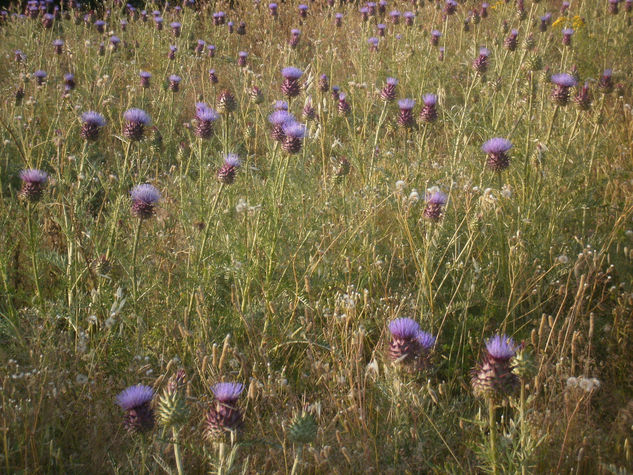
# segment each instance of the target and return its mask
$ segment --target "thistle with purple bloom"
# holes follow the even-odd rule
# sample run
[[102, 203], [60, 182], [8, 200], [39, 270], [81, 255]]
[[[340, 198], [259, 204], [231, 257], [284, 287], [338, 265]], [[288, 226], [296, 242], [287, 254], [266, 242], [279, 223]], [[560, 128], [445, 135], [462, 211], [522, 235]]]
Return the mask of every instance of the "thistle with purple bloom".
[[209, 73], [209, 79], [212, 84], [217, 84], [219, 80], [218, 80], [215, 69], [210, 69], [208, 73]]
[[589, 88], [589, 83], [585, 81], [585, 83], [578, 93], [574, 98], [574, 102], [576, 103], [578, 109], [582, 111], [587, 111], [591, 107], [592, 99], [591, 94]]
[[301, 76], [303, 75], [303, 71], [295, 67], [286, 67], [282, 69], [282, 76], [285, 78], [281, 86], [281, 90], [286, 96], [290, 98], [298, 96], [301, 90], [301, 86], [298, 81]]
[[38, 169], [26, 169], [21, 171], [19, 175], [22, 182], [22, 187], [19, 193], [20, 197], [30, 202], [36, 202], [40, 200], [46, 183], [48, 179], [48, 173]]
[[406, 128], [410, 128], [415, 126], [415, 119], [412, 111], [415, 105], [415, 100], [408, 98], [398, 100], [399, 114], [397, 121], [399, 126]]
[[571, 46], [571, 41], [573, 33], [574, 35], [574, 30], [571, 28], [564, 28], [562, 31], [563, 38], [561, 43], [565, 46]]
[[204, 139], [208, 139], [212, 136], [214, 123], [219, 117], [218, 113], [206, 104], [204, 103], [196, 103], [196, 126], [193, 133], [199, 138]]
[[209, 409], [206, 415], [205, 437], [209, 440], [213, 440], [221, 437], [227, 431], [234, 431], [240, 428], [243, 422], [241, 412], [237, 406], [237, 402], [244, 388], [241, 383], [234, 383], [225, 382], [215, 384], [211, 389], [215, 397], [215, 401]]
[[379, 39], [375, 37], [371, 37], [367, 40], [370, 47], [370, 51], [373, 52], [379, 51], [378, 50]]
[[81, 137], [85, 140], [90, 142], [95, 141], [98, 139], [100, 128], [105, 126], [106, 122], [103, 116], [97, 112], [93, 111], [88, 111], [83, 113], [81, 117], [82, 121], [82, 125], [80, 133]]
[[284, 127], [287, 123], [295, 121], [294, 117], [285, 110], [279, 109], [269, 115], [268, 119], [272, 126], [271, 135], [272, 139], [279, 142], [283, 142], [285, 138]]
[[431, 33], [431, 38], [430, 40], [432, 45], [434, 46], [438, 46], [440, 37], [441, 37], [442, 33], [438, 30], [432, 30]]
[[329, 89], [329, 80], [327, 75], [323, 74], [321, 74], [318, 81], [318, 87], [320, 92], [324, 93], [328, 91]]
[[395, 100], [396, 96], [396, 91], [398, 80], [392, 77], [388, 77], [386, 80], [386, 84], [383, 87], [380, 94], [381, 99], [385, 102], [391, 102]]
[[151, 404], [154, 395], [154, 391], [150, 386], [140, 385], [131, 386], [120, 393], [116, 398], [116, 403], [125, 411], [124, 422], [125, 428], [131, 433], [142, 433], [151, 430], [154, 426], [154, 413]]
[[[345, 116], [349, 115], [351, 111], [351, 107], [349, 103], [347, 102], [346, 97], [347, 97], [345, 93], [339, 93], [338, 96], [338, 111], [339, 115], [344, 116]], [[333, 86], [332, 90], [333, 94], [335, 90]]]
[[154, 22], [156, 30], [161, 31], [163, 28], [163, 22], [164, 24], [163, 18], [159, 16], [155, 16], [154, 18]]
[[296, 48], [296, 47], [299, 43], [301, 32], [300, 30], [296, 29], [292, 29], [291, 32], [291, 37], [288, 43], [291, 48]]
[[125, 121], [123, 132], [124, 137], [132, 141], [139, 141], [143, 137], [145, 125], [146, 126], [150, 125], [151, 120], [148, 114], [143, 110], [136, 108], [131, 108], [126, 111], [123, 116]]
[[501, 335], [497, 334], [490, 338], [486, 342], [486, 352], [482, 360], [472, 372], [471, 382], [475, 396], [493, 400], [496, 402], [510, 395], [516, 393], [519, 385], [518, 377], [512, 372], [513, 368], [510, 362], [511, 359], [516, 353], [517, 348], [513, 340], [505, 335]]
[[217, 178], [220, 183], [228, 185], [233, 183], [235, 178], [235, 174], [241, 165], [241, 162], [237, 154], [229, 153], [224, 156], [224, 162], [222, 166], [217, 173]]
[[213, 45], [207, 45], [208, 56], [211, 58], [213, 58], [215, 55], [216, 47]]
[[237, 63], [239, 67], [246, 67], [247, 63], [248, 52], [242, 51], [241, 50], [238, 54], [238, 59]]
[[507, 50], [512, 52], [516, 50], [517, 44], [518, 30], [514, 29], [512, 29], [510, 34], [504, 41], [504, 46]]
[[439, 187], [432, 187], [427, 191], [425, 199], [426, 201], [426, 205], [423, 212], [423, 216], [433, 222], [438, 222], [442, 218], [444, 211], [444, 207], [447, 202], [447, 195], [440, 191]]
[[565, 106], [568, 102], [570, 94], [570, 88], [575, 86], [577, 84], [577, 80], [572, 75], [565, 73], [551, 75], [551, 81], [555, 86], [551, 96], [554, 103], [559, 106]]
[[63, 53], [64, 41], [60, 39], [57, 39], [53, 41], [54, 51], [57, 55], [61, 55]]
[[608, 94], [613, 91], [614, 87], [612, 80], [612, 69], [606, 69], [603, 73], [598, 82], [598, 87], [600, 91], [604, 94]]
[[71, 73], [68, 73], [64, 74], [64, 87], [66, 92], [68, 92], [74, 89], [76, 85], [75, 78], [73, 74]]
[[389, 15], [393, 24], [399, 24], [400, 17], [401, 15], [399, 11], [398, 10], [394, 10], [390, 12]]
[[102, 20], [97, 20], [94, 24], [96, 28], [99, 33], [103, 34], [105, 31], [106, 22], [105, 22]]
[[419, 116], [421, 121], [427, 123], [431, 123], [435, 121], [438, 117], [437, 110], [437, 96], [434, 94], [425, 94], [423, 97], [423, 101], [424, 105], [421, 111]]
[[140, 75], [140, 81], [141, 87], [145, 89], [150, 87], [150, 85], [151, 73], [145, 71], [141, 71], [139, 75]]
[[335, 25], [336, 27], [340, 27], [342, 26], [342, 22], [343, 14], [339, 13], [337, 13], [334, 18], [335, 20]]
[[482, 75], [486, 73], [488, 69], [489, 62], [488, 61], [490, 53], [490, 50], [482, 46], [479, 51], [479, 56], [474, 60], [472, 65], [474, 70], [480, 75]]
[[170, 24], [171, 30], [172, 28], [172, 33], [174, 36], [175, 37], [180, 37], [181, 33], [181, 28], [182, 26], [180, 22], [173, 22]]
[[130, 195], [132, 203], [131, 208], [134, 215], [143, 220], [151, 218], [155, 213], [155, 207], [161, 198], [159, 191], [152, 184], [142, 184], [136, 186], [130, 191]]
[[33, 73], [33, 75], [36, 80], [37, 85], [39, 86], [43, 85], [45, 80], [47, 76], [46, 72], [42, 70], [38, 70]]
[[305, 126], [296, 122], [286, 122], [282, 127], [285, 138], [282, 143], [282, 149], [290, 154], [295, 154], [300, 152], [304, 138], [306, 134], [306, 130]]
[[500, 172], [509, 167], [509, 157], [507, 152], [512, 148], [512, 144], [509, 140], [500, 137], [496, 137], [485, 142], [482, 146], [482, 150], [488, 155], [487, 166], [493, 171]]

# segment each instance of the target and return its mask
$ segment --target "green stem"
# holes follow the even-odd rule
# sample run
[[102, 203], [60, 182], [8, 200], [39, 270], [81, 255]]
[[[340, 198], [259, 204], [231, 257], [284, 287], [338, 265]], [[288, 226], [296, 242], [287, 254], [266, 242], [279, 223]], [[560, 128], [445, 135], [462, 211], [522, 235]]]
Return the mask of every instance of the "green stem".
[[36, 249], [35, 236], [33, 226], [33, 204], [29, 202], [27, 206], [27, 215], [28, 213], [27, 222], [32, 265], [34, 279], [36, 290], [36, 296], [40, 307], [43, 307], [42, 295], [40, 286], [39, 277], [39, 271], [37, 258], [36, 253]]
[[173, 444], [174, 456], [176, 464], [177, 470], [178, 475], [183, 475], [184, 473], [182, 465], [182, 462], [178, 440], [178, 432], [176, 428], [172, 426]]
[[545, 141], [546, 146], [549, 142], [553, 128], [554, 123], [558, 113], [560, 106], [556, 104], [550, 123]]
[[490, 448], [492, 463], [493, 474], [498, 475], [496, 439], [497, 437], [496, 418], [496, 407], [493, 398], [489, 398], [489, 428]]
[[140, 232], [142, 225], [143, 219], [138, 217], [138, 222], [135, 233], [134, 238], [133, 244], [132, 265], [133, 278], [132, 279], [132, 285], [134, 306], [136, 312], [137, 306], [138, 297], [137, 276], [137, 255]]
[[301, 458], [303, 446], [299, 445], [295, 456], [293, 465], [291, 471], [291, 475], [296, 475], [298, 472], [299, 463]]
[[525, 443], [526, 435], [525, 408], [525, 383], [523, 379], [521, 379], [520, 394], [520, 421], [521, 443], [522, 460], [521, 463], [521, 471], [522, 475], [526, 475], [527, 471], [526, 464]]

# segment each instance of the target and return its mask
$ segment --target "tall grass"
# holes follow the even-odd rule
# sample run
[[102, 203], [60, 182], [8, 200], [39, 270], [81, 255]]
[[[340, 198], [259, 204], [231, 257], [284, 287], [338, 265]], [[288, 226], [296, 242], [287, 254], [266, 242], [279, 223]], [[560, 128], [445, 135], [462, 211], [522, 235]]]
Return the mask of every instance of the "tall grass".
[[[41, 18], [19, 18], [13, 6], [0, 26], [0, 134], [4, 143], [0, 160], [0, 257], [1, 465], [6, 473], [158, 473], [162, 471], [294, 473], [622, 473], [633, 470], [630, 445], [633, 417], [632, 368], [633, 148], [631, 13], [609, 14], [607, 2], [577, 1], [563, 14], [557, 1], [526, 2], [523, 16], [514, 3], [493, 3], [487, 17], [474, 22], [471, 1], [445, 17], [442, 3], [393, 1], [386, 12], [363, 23], [358, 4], [310, 2], [307, 18], [299, 17], [298, 2], [279, 3], [279, 17], [271, 16], [266, 3], [200, 4], [196, 9], [147, 5], [148, 21], [109, 1], [93, 14], [73, 8], [44, 29]], [[503, 331], [529, 348], [535, 375], [522, 379], [521, 394], [493, 412], [471, 394], [470, 370], [479, 359], [486, 337]], [[125, 433], [114, 397], [127, 386], [143, 382], [160, 393], [177, 368], [185, 368], [188, 416], [177, 432], [158, 427], [141, 437]], [[271, 139], [267, 118], [282, 95], [282, 67], [303, 69], [301, 95], [287, 102], [299, 121], [308, 96], [317, 112], [299, 153], [290, 155]], [[411, 374], [388, 359], [389, 321], [407, 315], [437, 337], [431, 368]], [[206, 441], [202, 436], [214, 382], [242, 381], [243, 429], [221, 444]], [[550, 74], [572, 71], [591, 87], [593, 102], [588, 111], [577, 110], [572, 97], [567, 107], [553, 105]], [[237, 110], [219, 117], [210, 141], [193, 136], [196, 101], [218, 108], [218, 96], [226, 88], [236, 97]], [[139, 183], [152, 183], [162, 194], [155, 217], [141, 221], [131, 213], [129, 191]], [[387, 76], [398, 78], [398, 98], [415, 98], [416, 128], [398, 127], [398, 104], [379, 100]], [[21, 169], [42, 168], [51, 176], [40, 202], [27, 204], [19, 197]], [[488, 170], [482, 144], [494, 136], [511, 140], [510, 166], [500, 173]], [[123, 134], [123, 113], [136, 106], [153, 118], [142, 142], [130, 142]], [[107, 122], [95, 143], [82, 141], [80, 114], [90, 109], [103, 114]], [[425, 195], [435, 185], [449, 196], [441, 220], [424, 219]], [[237, 153], [243, 161], [233, 184], [221, 184], [215, 177], [226, 153]], [[288, 435], [293, 423], [309, 412], [318, 426], [314, 440], [304, 443]], [[352, 111], [342, 116], [331, 93], [318, 90], [321, 73], [344, 92]], [[418, 119], [424, 93], [438, 94], [438, 121], [426, 124]], [[221, 9], [236, 26], [246, 22], [245, 36], [213, 24], [212, 14]], [[613, 68], [615, 91], [604, 95], [596, 85], [605, 68]], [[482, 45], [491, 51], [487, 73], [479, 75], [472, 67]], [[388, 11], [415, 11], [414, 26], [391, 23]], [[193, 52], [199, 38], [216, 47], [215, 57]], [[512, 27], [519, 31], [517, 50], [508, 51], [503, 44]], [[376, 23], [388, 25], [374, 53], [366, 40], [377, 35]], [[63, 74], [73, 72], [77, 88], [64, 94]], [[105, 34], [98, 33], [93, 23], [109, 10]], [[575, 28], [571, 46], [562, 45], [563, 26]], [[170, 74], [182, 76], [179, 93], [168, 90]], [[152, 72], [150, 89], [140, 87], [139, 71]], [[541, 33], [539, 16], [552, 11], [552, 24]], [[158, 32], [151, 17], [159, 9], [166, 27]], [[302, 30], [296, 49], [288, 45], [293, 27]], [[38, 87], [32, 73], [40, 68], [49, 75]], [[238, 51], [248, 51], [247, 67], [237, 66]], [[437, 47], [429, 42], [432, 29], [443, 31]], [[116, 51], [107, 46], [111, 33], [122, 39]], [[168, 23], [180, 21], [182, 34], [174, 38]], [[349, 175], [338, 173], [342, 157], [350, 163]], [[54, 54], [54, 39], [64, 39], [63, 54]], [[264, 93], [258, 104], [249, 93], [255, 85]], [[344, 13], [341, 28], [335, 27], [334, 13]], [[169, 45], [179, 47], [173, 60], [168, 59]], [[220, 82], [208, 80], [213, 67]], [[18, 48], [26, 58], [13, 61]]]

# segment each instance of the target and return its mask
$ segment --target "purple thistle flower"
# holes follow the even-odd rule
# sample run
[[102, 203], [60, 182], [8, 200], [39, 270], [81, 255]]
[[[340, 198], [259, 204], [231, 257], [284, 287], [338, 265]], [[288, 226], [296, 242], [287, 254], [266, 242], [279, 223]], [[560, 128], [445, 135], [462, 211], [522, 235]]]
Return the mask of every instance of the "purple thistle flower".
[[238, 35], [245, 35], [246, 33], [246, 23], [244, 22], [240, 22], [238, 26], [236, 31]]
[[367, 7], [362, 7], [358, 10], [361, 14], [362, 21], [367, 21], [369, 16], [369, 8]]
[[287, 79], [293, 80], [297, 80], [303, 75], [303, 71], [295, 67], [286, 67], [282, 69], [281, 73], [284, 78]]
[[123, 131], [123, 135], [130, 140], [137, 141], [141, 139], [144, 131], [144, 127], [150, 125], [151, 120], [148, 114], [142, 110], [137, 108], [133, 108], [126, 111], [123, 116], [126, 123]]
[[150, 86], [151, 73], [145, 71], [141, 71], [140, 73], [141, 87], [145, 88], [149, 88]]
[[386, 0], [380, 0], [378, 3], [378, 12], [381, 14], [385, 14], [387, 5], [388, 4]]
[[155, 207], [156, 203], [162, 198], [159, 192], [152, 184], [143, 184], [135, 186], [130, 192], [132, 201], [132, 211], [139, 219], [148, 219], [154, 215]]
[[508, 360], [514, 356], [516, 352], [516, 346], [513, 340], [505, 335], [499, 335], [497, 334], [486, 341], [486, 348], [489, 355], [498, 360]]
[[427, 332], [423, 331], [419, 331], [416, 336], [416, 339], [418, 343], [424, 351], [429, 351], [434, 345], [437, 339], [431, 334]]
[[83, 113], [81, 117], [82, 121], [82, 126], [80, 134], [83, 139], [87, 141], [94, 141], [98, 139], [99, 132], [100, 128], [105, 126], [106, 124], [105, 118], [97, 112], [93, 111], [88, 111]]
[[484, 75], [488, 68], [488, 59], [491, 51], [484, 47], [481, 47], [479, 51], [479, 56], [473, 62], [473, 69], [479, 74]]
[[415, 18], [415, 13], [414, 13], [410, 11], [406, 11], [403, 16], [405, 19], [405, 24], [408, 26], [412, 26]]
[[376, 3], [374, 2], [367, 2], [367, 4], [366, 5], [369, 11], [369, 15], [375, 15], [376, 11]]
[[278, 13], [278, 11], [277, 13], [278, 7], [277, 3], [270, 3], [268, 6], [271, 16], [276, 17]]
[[116, 50], [121, 40], [116, 36], [115, 37], [114, 35], [110, 37], [109, 42], [113, 50]]
[[431, 43], [433, 46], [437, 46], [439, 44], [439, 40], [442, 35], [442, 33], [438, 30], [432, 30], [431, 33]]
[[426, 205], [423, 214], [426, 218], [432, 221], [437, 222], [442, 217], [443, 213], [443, 208], [447, 201], [447, 195], [440, 191], [438, 187], [431, 187], [427, 192], [425, 197]]
[[382, 23], [380, 23], [376, 25], [376, 26], [379, 38], [380, 37], [385, 37], [386, 25]]
[[323, 93], [327, 92], [329, 89], [329, 80], [327, 75], [326, 74], [322, 74], [319, 78], [318, 84], [319, 90]]
[[198, 38], [196, 46], [194, 50], [196, 54], [200, 54], [203, 53], [206, 43], [204, 40]]
[[60, 39], [56, 39], [58, 40], [54, 40], [52, 44], [53, 44], [55, 53], [59, 55], [63, 53], [63, 51], [64, 41]]
[[412, 111], [415, 105], [415, 100], [408, 98], [398, 100], [398, 104], [400, 111], [398, 118], [398, 124], [402, 127], [409, 128], [415, 126], [415, 120]]
[[219, 114], [205, 103], [200, 102], [196, 104], [196, 119], [197, 123], [194, 132], [196, 136], [202, 139], [207, 139], [211, 137], [213, 130], [213, 123], [219, 118]]
[[244, 386], [240, 383], [232, 383], [224, 382], [216, 384], [210, 388], [214, 394], [216, 401], [210, 408], [206, 415], [206, 422], [205, 435], [208, 439], [212, 440], [221, 436], [226, 431], [236, 430], [242, 425], [242, 415], [236, 404], [239, 397], [243, 390]]
[[208, 56], [210, 57], [214, 57], [215, 55], [216, 47], [213, 45], [209, 45], [207, 46]]
[[126, 20], [122, 19], [120, 22], [121, 29], [122, 31], [126, 31], [126, 30], [128, 23]]
[[548, 25], [551, 19], [551, 13], [545, 13], [544, 15], [540, 17], [540, 19], [539, 30], [542, 32], [546, 32], [547, 30]]
[[232, 184], [235, 178], [235, 174], [241, 165], [241, 162], [237, 154], [229, 153], [224, 156], [224, 163], [218, 171], [217, 175], [218, 181], [224, 184]]
[[619, 0], [609, 0], [609, 13], [616, 15], [618, 14], [619, 10], [618, 6]]
[[437, 118], [437, 111], [436, 107], [437, 103], [437, 96], [434, 94], [424, 94], [423, 99], [424, 105], [420, 113], [420, 119], [424, 122], [429, 123], [434, 122]]
[[567, 105], [569, 99], [570, 93], [569, 89], [577, 84], [577, 80], [571, 75], [566, 73], [559, 73], [551, 76], [551, 81], [556, 85], [552, 93], [552, 99], [554, 103], [560, 106], [564, 106]]
[[212, 84], [217, 84], [219, 80], [218, 80], [215, 69], [210, 69], [209, 72], [209, 78]]
[[382, 88], [380, 96], [383, 101], [388, 102], [392, 102], [396, 97], [396, 89], [398, 82], [398, 80], [392, 77], [388, 77], [386, 80], [386, 85]]
[[227, 27], [229, 34], [232, 34], [234, 31], [234, 22], [230, 21], [227, 23]]
[[159, 29], [159, 31], [163, 29], [163, 18], [159, 16], [155, 16], [154, 19], [155, 26], [158, 31]]
[[97, 20], [94, 24], [96, 28], [99, 33], [104, 33], [105, 30], [106, 22], [102, 20]]
[[154, 425], [154, 416], [151, 404], [154, 394], [154, 392], [151, 387], [140, 385], [131, 386], [120, 393], [116, 398], [116, 403], [126, 412], [124, 424], [128, 431], [133, 432], [145, 432], [151, 430]]
[[285, 137], [282, 143], [283, 150], [291, 154], [297, 154], [301, 149], [303, 139], [306, 133], [306, 129], [304, 125], [298, 123], [293, 121], [288, 121], [281, 126]]
[[46, 72], [42, 70], [38, 70], [33, 73], [33, 74], [36, 80], [37, 85], [42, 85], [47, 76]]
[[74, 75], [71, 73], [67, 73], [65, 74], [64, 75], [64, 79], [65, 91], [68, 92], [74, 89], [76, 85]]
[[455, 13], [458, 5], [456, 1], [452, 0], [446, 0], [444, 11], [446, 15], [451, 15]]
[[505, 48], [509, 51], [515, 51], [517, 46], [517, 44], [518, 30], [514, 29], [512, 29], [509, 36], [504, 40], [504, 44]]
[[55, 19], [54, 15], [50, 14], [51, 13], [47, 13], [43, 15], [42, 24], [44, 28], [48, 29], [52, 27], [54, 19]]
[[25, 169], [20, 172], [19, 175], [22, 182], [22, 187], [19, 196], [31, 202], [35, 202], [39, 201], [42, 195], [44, 187], [48, 179], [48, 174], [42, 170], [36, 169]]
[[178, 49], [176, 45], [171, 45], [169, 46], [168, 59], [173, 60], [175, 59], [175, 56], [176, 52]]
[[335, 14], [335, 26], [337, 27], [341, 27], [342, 23], [343, 14], [339, 13]]
[[586, 82], [581, 89], [575, 97], [574, 100], [579, 110], [585, 111], [589, 109], [592, 102], [592, 98], [589, 89], [589, 84], [590, 83]]
[[304, 4], [300, 4], [298, 7], [299, 13], [302, 18], [307, 18], [308, 6]]
[[288, 43], [291, 48], [296, 48], [296, 47], [299, 43], [300, 38], [301, 34], [301, 31], [297, 29], [292, 29], [291, 32], [291, 37]]
[[[278, 109], [267, 117], [272, 126], [271, 135], [274, 141], [283, 142], [286, 138], [284, 130], [284, 125], [290, 122], [294, 122], [295, 120], [294, 116], [283, 109]], [[279, 102], [284, 102], [282, 101], [276, 101]]]
[[[339, 115], [344, 116], [348, 115], [351, 111], [351, 107], [346, 100], [346, 96], [347, 97], [345, 93], [339, 93], [337, 92], [338, 96], [338, 109]], [[339, 89], [336, 85], [332, 89], [333, 94]]]
[[234, 383], [224, 382], [222, 383], [218, 383], [211, 387], [211, 390], [218, 401], [225, 403], [232, 403], [236, 402], [242, 392], [244, 388], [243, 384], [239, 383]]
[[612, 69], [605, 69], [601, 77], [598, 82], [598, 87], [603, 94], [608, 94], [612, 92], [614, 87], [612, 80]]
[[574, 33], [574, 30], [570, 28], [564, 28], [562, 31], [563, 38], [562, 41], [563, 45], [568, 46], [572, 45], [571, 44], [571, 38]]
[[509, 159], [507, 152], [512, 148], [512, 144], [509, 140], [500, 137], [496, 137], [485, 142], [482, 146], [482, 150], [488, 155], [487, 164], [490, 169], [494, 171], [499, 172], [505, 169], [509, 166]]
[[375, 37], [371, 37], [367, 40], [370, 47], [370, 51], [377, 51], [378, 49], [378, 47], [379, 39]]
[[181, 33], [181, 28], [182, 26], [180, 22], [172, 22], [170, 25], [172, 32], [175, 37], [179, 37]]
[[397, 10], [392, 10], [389, 14], [389, 15], [391, 19], [394, 24], [399, 24], [400, 15], [401, 15], [399, 11]]
[[238, 54], [238, 63], [237, 61], [238, 66], [243, 67], [245, 67], [247, 62], [248, 52], [242, 51], [241, 50]]
[[406, 340], [410, 340], [416, 337], [416, 336], [420, 330], [419, 324], [415, 321], [407, 317], [399, 318], [394, 320], [389, 323], [388, 327], [393, 337], [400, 339]]
[[285, 78], [281, 86], [282, 92], [288, 97], [295, 97], [299, 95], [301, 87], [298, 81], [299, 78], [303, 75], [303, 71], [297, 68], [293, 67], [286, 67], [282, 69], [282, 76]]

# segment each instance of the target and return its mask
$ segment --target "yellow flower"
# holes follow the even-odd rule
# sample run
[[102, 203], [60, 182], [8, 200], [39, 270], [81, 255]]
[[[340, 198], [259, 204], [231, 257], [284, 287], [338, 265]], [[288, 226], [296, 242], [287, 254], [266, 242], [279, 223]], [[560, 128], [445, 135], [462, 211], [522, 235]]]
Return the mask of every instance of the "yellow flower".
[[577, 15], [573, 17], [572, 22], [573, 28], [577, 30], [584, 28], [586, 24], [584, 19]]
[[554, 21], [552, 25], [552, 27], [561, 27], [565, 26], [567, 19], [563, 17], [560, 17]]

